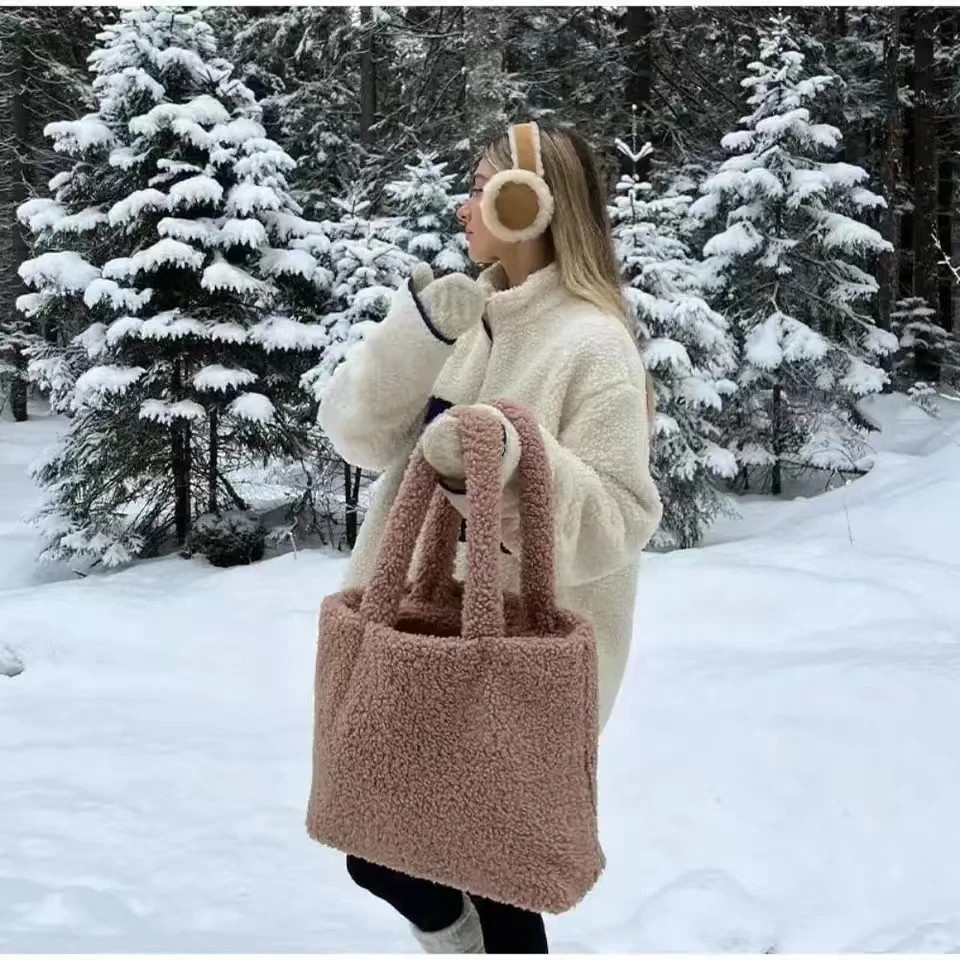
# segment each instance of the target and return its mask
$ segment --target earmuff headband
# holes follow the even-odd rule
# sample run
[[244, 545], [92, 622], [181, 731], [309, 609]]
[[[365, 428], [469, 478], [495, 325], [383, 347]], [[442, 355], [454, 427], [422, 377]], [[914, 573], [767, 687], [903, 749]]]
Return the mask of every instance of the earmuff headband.
[[508, 242], [523, 242], [540, 236], [548, 229], [554, 213], [554, 198], [544, 178], [539, 128], [535, 122], [513, 125], [508, 132], [513, 168], [498, 172], [488, 181], [481, 199], [481, 215], [490, 232], [499, 239]]
[[530, 122], [511, 126], [509, 133], [510, 144], [514, 168], [527, 170], [542, 178], [543, 169], [540, 145], [539, 129], [536, 123]]

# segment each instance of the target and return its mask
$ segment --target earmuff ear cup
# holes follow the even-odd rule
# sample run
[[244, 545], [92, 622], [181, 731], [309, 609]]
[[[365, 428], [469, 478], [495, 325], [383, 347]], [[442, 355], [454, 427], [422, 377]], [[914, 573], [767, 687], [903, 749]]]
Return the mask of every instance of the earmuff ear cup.
[[554, 199], [546, 182], [533, 172], [522, 169], [511, 169], [498, 172], [487, 182], [482, 195], [480, 212], [485, 224], [492, 235], [505, 242], [523, 242], [541, 236], [548, 228], [554, 215]]

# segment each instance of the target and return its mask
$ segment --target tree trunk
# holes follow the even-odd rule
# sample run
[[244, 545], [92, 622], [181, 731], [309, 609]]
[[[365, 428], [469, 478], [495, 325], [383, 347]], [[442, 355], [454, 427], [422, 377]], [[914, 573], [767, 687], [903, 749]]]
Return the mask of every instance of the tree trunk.
[[217, 492], [218, 470], [218, 437], [219, 415], [217, 408], [213, 406], [209, 413], [209, 439], [208, 472], [208, 512], [215, 514], [218, 512]]
[[[913, 138], [915, 155], [914, 176], [914, 294], [923, 298], [939, 317], [938, 253], [935, 240], [937, 228], [937, 180], [935, 112], [934, 105], [934, 9], [921, 7], [917, 12], [914, 42], [914, 125]], [[918, 379], [933, 383], [939, 378], [939, 371], [935, 362], [919, 344], [916, 351], [916, 375]]]
[[775, 458], [772, 471], [772, 493], [775, 497], [782, 493], [782, 482], [781, 463], [782, 441], [781, 435], [782, 425], [782, 388], [780, 384], [776, 384], [773, 389], [771, 426], [772, 424], [772, 445]]
[[[952, 263], [960, 269], [960, 224], [958, 220], [960, 216], [960, 165], [955, 157], [954, 162], [954, 176], [953, 185], [954, 189], [953, 216], [951, 223], [951, 242], [949, 251]], [[955, 336], [960, 337], [960, 285], [955, 284], [952, 293], [952, 331]]]
[[900, 217], [896, 209], [902, 138], [899, 98], [900, 9], [893, 7], [886, 10], [889, 19], [888, 34], [886, 39], [884, 73], [885, 106], [887, 117], [882, 154], [881, 176], [888, 204], [883, 214], [882, 235], [893, 244], [894, 250], [879, 257], [879, 326], [885, 330], [891, 330], [890, 316], [899, 297], [899, 281]]
[[937, 166], [936, 162], [934, 96], [934, 9], [921, 7], [917, 12], [914, 45], [914, 97], [915, 101], [913, 138], [915, 154], [914, 181], [914, 294], [923, 297], [931, 308], [939, 311], [937, 269], [938, 257], [934, 239], [936, 231]]
[[[185, 546], [190, 526], [189, 442], [188, 423], [182, 419], [175, 419], [171, 424], [171, 465], [174, 483], [174, 512], [175, 532], [178, 546]], [[172, 397], [177, 400], [181, 399], [182, 380], [180, 359], [174, 361], [171, 386]]]
[[363, 46], [360, 58], [360, 129], [361, 139], [365, 144], [369, 144], [376, 113], [376, 63], [374, 45], [374, 12], [372, 7], [364, 6], [360, 8], [360, 20], [364, 29]]
[[[651, 107], [651, 91], [653, 68], [653, 49], [650, 37], [654, 24], [654, 11], [650, 8], [639, 6], [629, 6], [624, 17], [626, 43], [629, 53], [627, 62], [629, 72], [626, 92], [628, 109], [635, 104], [641, 134], [640, 141], [645, 142], [644, 132], [648, 129], [648, 114]], [[635, 172], [629, 158], [621, 155], [622, 172], [644, 178], [649, 164], [649, 157], [639, 161]]]
[[344, 483], [346, 508], [345, 513], [346, 535], [348, 547], [352, 550], [356, 543], [359, 528], [358, 517], [358, 504], [361, 473], [359, 468], [354, 468], [344, 460]]
[[[953, 246], [953, 237], [956, 231], [954, 222], [955, 214], [954, 200], [956, 193], [955, 178], [956, 164], [952, 156], [944, 156], [942, 152], [938, 172], [938, 189], [936, 217], [939, 246], [937, 251], [938, 267], [938, 291], [941, 325], [947, 329], [951, 329], [955, 308], [957, 292], [952, 282], [952, 278], [940, 264], [941, 258], [950, 254]], [[946, 135], [941, 143], [941, 147], [945, 149]]]
[[[940, 143], [942, 165], [944, 169], [945, 190], [941, 200], [941, 240], [944, 254], [954, 266], [960, 268], [960, 108], [960, 83], [955, 69], [940, 72], [941, 87], [940, 98], [944, 108], [944, 133]], [[943, 306], [943, 325], [956, 336], [960, 336], [960, 283], [951, 270], [941, 269], [941, 295]], [[942, 49], [953, 51], [960, 49], [960, 12], [955, 7], [952, 13], [941, 7], [938, 37], [938, 42]]]
[[179, 418], [171, 423], [172, 459], [171, 463], [174, 481], [174, 511], [175, 533], [178, 546], [185, 545], [189, 531], [189, 489], [188, 458], [186, 450], [185, 422]]
[[28, 419], [28, 383], [25, 376], [15, 376], [10, 385], [10, 400], [12, 413], [13, 417], [16, 422], [26, 422]]
[[464, 9], [465, 80], [465, 126], [473, 151], [477, 150], [490, 138], [505, 131], [507, 123], [505, 98], [504, 43], [506, 11], [501, 8], [468, 5]]
[[[18, 206], [28, 199], [28, 178], [30, 171], [25, 166], [23, 159], [30, 147], [29, 117], [25, 101], [26, 75], [26, 52], [21, 31], [17, 30], [14, 35], [16, 39], [15, 67], [10, 83], [11, 109], [13, 148], [10, 152], [7, 173], [11, 182], [11, 222], [6, 226], [11, 232], [9, 274], [9, 300], [5, 306], [6, 318], [12, 328], [21, 324], [15, 305], [17, 297], [27, 290], [17, 271], [20, 264], [29, 257], [29, 248], [25, 235], [25, 229], [14, 214]], [[16, 422], [25, 422], [28, 418], [28, 386], [26, 376], [27, 360], [18, 346], [9, 358], [16, 370], [10, 386], [10, 398], [12, 413]]]

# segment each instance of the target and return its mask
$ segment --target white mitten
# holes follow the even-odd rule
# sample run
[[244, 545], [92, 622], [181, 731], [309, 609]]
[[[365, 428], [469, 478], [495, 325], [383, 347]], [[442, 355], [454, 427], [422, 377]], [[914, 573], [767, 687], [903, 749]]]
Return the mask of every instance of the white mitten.
[[429, 264], [423, 263], [419, 263], [412, 272], [411, 277], [411, 286], [413, 293], [419, 295], [428, 285], [434, 281], [434, 275], [432, 269]]
[[486, 302], [486, 296], [483, 290], [476, 282], [465, 275], [456, 273], [434, 280], [432, 271], [428, 265], [422, 264], [415, 269], [411, 277], [411, 289], [425, 322], [439, 338], [451, 344], [482, 320]]
[[[428, 425], [422, 436], [422, 446], [424, 457], [447, 485], [464, 489], [465, 472], [460, 420], [450, 412], [445, 412]], [[485, 404], [476, 404], [472, 408], [493, 416], [501, 423], [503, 442], [501, 453], [501, 484], [505, 488], [514, 477], [519, 462], [521, 450], [520, 438], [515, 428], [499, 409]]]

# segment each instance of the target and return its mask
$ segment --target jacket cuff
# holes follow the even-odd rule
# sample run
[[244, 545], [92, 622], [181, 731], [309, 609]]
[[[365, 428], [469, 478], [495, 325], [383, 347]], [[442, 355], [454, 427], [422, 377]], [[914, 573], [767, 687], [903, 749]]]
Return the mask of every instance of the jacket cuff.
[[435, 479], [437, 483], [442, 489], [448, 493], [459, 496], [465, 496], [467, 492], [465, 487], [459, 487], [451, 485], [438, 475], [436, 475]]

